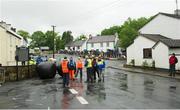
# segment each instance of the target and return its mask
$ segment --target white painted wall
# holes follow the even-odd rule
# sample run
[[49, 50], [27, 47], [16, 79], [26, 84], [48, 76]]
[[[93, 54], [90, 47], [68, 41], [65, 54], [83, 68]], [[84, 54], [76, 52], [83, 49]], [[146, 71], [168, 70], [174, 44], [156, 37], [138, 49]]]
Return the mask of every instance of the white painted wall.
[[101, 44], [102, 43], [94, 43], [94, 45], [92, 48], [91, 43], [87, 43], [87, 50], [89, 51], [90, 50], [94, 50], [99, 49], [97, 50], [107, 52], [108, 49], [114, 50], [115, 42], [109, 42], [109, 46], [107, 46], [107, 42], [104, 42], [102, 47]]
[[149, 34], [160, 34], [167, 37], [174, 39], [180, 39], [180, 19], [179, 19], [168, 17], [164, 15], [159, 14], [159, 15], [146, 25], [138, 31], [140, 31], [140, 33]]
[[87, 50], [86, 49], [86, 44], [87, 40], [86, 43], [85, 41], [81, 47], [81, 51]]
[[176, 65], [176, 69], [180, 70], [180, 48], [173, 48], [175, 49], [171, 49], [169, 50], [169, 54], [175, 53], [176, 55], [177, 53], [176, 57], [178, 58], [178, 63]]
[[152, 51], [152, 55], [153, 59], [155, 62], [155, 64], [156, 68], [160, 68], [169, 69], [169, 48], [164, 44], [160, 42], [159, 42]]
[[16, 45], [19, 46], [21, 45], [21, 39], [19, 39], [11, 34], [7, 33], [6, 30], [0, 27], [0, 63], [4, 66], [10, 66], [15, 65], [15, 57]]
[[147, 64], [152, 64], [152, 61], [154, 60], [150, 59], [144, 59], [143, 56], [143, 48], [152, 48], [152, 47], [155, 43], [155, 42], [146, 38], [142, 36], [138, 36], [134, 41], [134, 43], [127, 48], [127, 64], [131, 64], [130, 63], [133, 58], [135, 61], [135, 65], [138, 66], [142, 66], [142, 64], [145, 60], [149, 63]]

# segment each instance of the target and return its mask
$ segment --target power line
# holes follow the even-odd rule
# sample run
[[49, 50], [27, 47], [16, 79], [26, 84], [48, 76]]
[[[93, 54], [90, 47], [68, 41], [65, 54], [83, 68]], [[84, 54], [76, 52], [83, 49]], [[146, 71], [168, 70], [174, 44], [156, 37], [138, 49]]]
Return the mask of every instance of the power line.
[[[99, 7], [92, 10], [90, 10], [86, 12], [73, 17], [71, 18], [80, 18], [88, 16], [94, 13], [96, 13], [101, 10], [107, 8], [117, 5], [118, 5], [119, 2], [123, 0], [117, 0], [115, 1], [114, 1], [102, 6], [103, 7]], [[75, 23], [77, 23], [76, 21]], [[69, 23], [70, 23], [70, 22], [69, 21]], [[73, 23], [74, 23], [74, 22], [73, 21]]]

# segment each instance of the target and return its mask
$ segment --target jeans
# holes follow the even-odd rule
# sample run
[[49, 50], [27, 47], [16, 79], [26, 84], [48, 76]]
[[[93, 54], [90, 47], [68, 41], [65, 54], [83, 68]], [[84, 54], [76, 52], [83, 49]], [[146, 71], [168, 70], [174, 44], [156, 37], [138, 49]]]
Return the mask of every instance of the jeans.
[[99, 69], [99, 77], [100, 81], [102, 78], [104, 83], [104, 69]]
[[98, 78], [101, 78], [99, 76], [99, 72], [97, 68], [93, 68], [93, 72], [94, 80], [96, 80], [96, 72], [98, 74]]
[[78, 68], [77, 71], [76, 76], [77, 78], [79, 71], [80, 73], [80, 78], [82, 81], [82, 68]]
[[93, 82], [93, 69], [91, 68], [87, 68], [87, 82]]
[[70, 85], [69, 84], [69, 73], [63, 73], [63, 87]]
[[170, 73], [171, 77], [172, 75], [175, 76], [176, 71], [175, 67], [175, 63], [174, 65], [170, 65]]

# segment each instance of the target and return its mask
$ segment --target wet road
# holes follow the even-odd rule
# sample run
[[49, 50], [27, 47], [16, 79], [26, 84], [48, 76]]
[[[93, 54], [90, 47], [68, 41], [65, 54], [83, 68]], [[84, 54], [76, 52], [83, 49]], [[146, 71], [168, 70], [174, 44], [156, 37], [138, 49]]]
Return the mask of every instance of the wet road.
[[[79, 109], [88, 109], [95, 108], [108, 109], [106, 108], [112, 109], [137, 108], [135, 109], [143, 108], [147, 108], [151, 109], [156, 108], [156, 109], [161, 108], [165, 109], [180, 108], [180, 81], [173, 79], [141, 74], [137, 74], [118, 70], [110, 68], [107, 68], [105, 74], [105, 82], [97, 82], [90, 84], [85, 83], [78, 80], [74, 81], [71, 81], [69, 89], [62, 89], [62, 79], [57, 75], [55, 79], [41, 80], [37, 78], [16, 82], [11, 82], [7, 83], [0, 87], [0, 109], [14, 109], [24, 108], [39, 109], [60, 109], [58, 108], [65, 109], [70, 109], [74, 108]], [[113, 62], [109, 61], [107, 65], [112, 65]], [[84, 73], [84, 80], [86, 77]]]

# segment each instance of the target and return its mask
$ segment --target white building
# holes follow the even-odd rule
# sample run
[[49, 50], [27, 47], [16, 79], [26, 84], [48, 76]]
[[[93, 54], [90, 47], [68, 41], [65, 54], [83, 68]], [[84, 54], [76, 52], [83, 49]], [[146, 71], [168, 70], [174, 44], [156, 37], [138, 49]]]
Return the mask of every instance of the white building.
[[79, 41], [74, 41], [69, 43], [65, 45], [65, 50], [70, 50], [77, 51], [81, 51], [86, 50], [86, 44], [87, 40], [81, 40]]
[[107, 52], [107, 50], [115, 50], [117, 46], [118, 39], [118, 35], [116, 34], [114, 35], [99, 36], [92, 37], [91, 35], [89, 38], [86, 44], [86, 47], [88, 51], [93, 50], [97, 50], [105, 52]]
[[14, 32], [14, 29], [13, 31], [10, 24], [6, 24], [5, 22], [1, 21], [0, 24], [0, 63], [4, 66], [8, 66], [15, 65], [15, 56], [16, 46], [21, 46], [22, 42], [22, 40], [23, 38]]
[[[139, 35], [134, 41], [134, 43], [130, 45], [127, 49], [127, 64], [130, 64], [133, 60], [135, 64], [135, 66], [142, 66], [143, 62], [147, 62], [149, 66], [152, 66], [153, 62], [155, 62], [155, 67], [158, 68], [168, 69], [169, 67], [169, 56], [173, 53], [175, 53], [177, 55], [179, 62], [180, 60], [180, 16], [176, 15], [178, 14], [173, 14], [159, 13], [148, 23], [142, 28], [139, 31], [140, 34]], [[178, 68], [180, 71], [180, 61], [177, 66], [177, 70]]]

